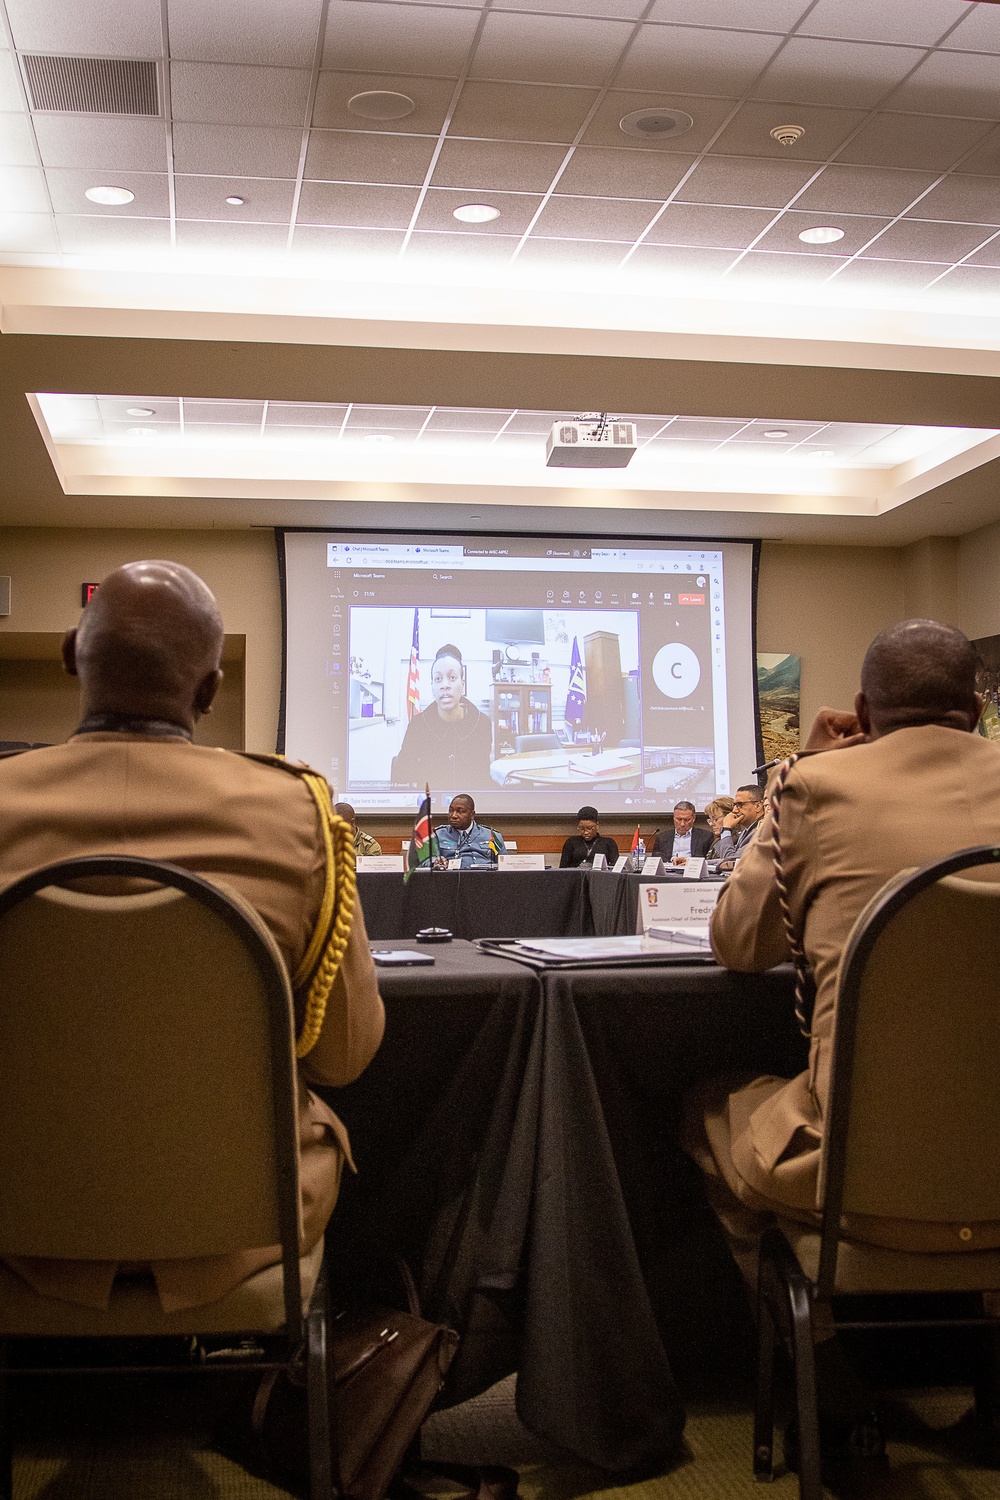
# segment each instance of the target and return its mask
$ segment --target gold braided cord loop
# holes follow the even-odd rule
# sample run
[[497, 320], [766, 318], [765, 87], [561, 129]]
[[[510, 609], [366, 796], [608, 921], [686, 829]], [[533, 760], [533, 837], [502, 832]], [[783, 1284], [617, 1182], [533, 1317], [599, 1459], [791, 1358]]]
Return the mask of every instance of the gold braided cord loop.
[[312, 1050], [320, 1036], [330, 995], [345, 954], [352, 925], [357, 892], [355, 853], [352, 834], [347, 824], [333, 813], [329, 789], [324, 778], [314, 773], [304, 773], [302, 777], [309, 789], [318, 811], [326, 855], [326, 879], [319, 917], [311, 941], [293, 980], [296, 989], [313, 974], [306, 997], [303, 1027], [296, 1044], [296, 1055], [300, 1060]]
[[807, 959], [793, 920], [782, 855], [780, 835], [780, 813], [781, 799], [789, 773], [802, 755], [794, 754], [783, 762], [776, 777], [770, 796], [775, 853], [774, 858], [775, 880], [778, 893], [779, 905], [795, 969], [795, 1013], [802, 1037], [811, 1038], [811, 1032], [806, 1013], [806, 989], [811, 977]]

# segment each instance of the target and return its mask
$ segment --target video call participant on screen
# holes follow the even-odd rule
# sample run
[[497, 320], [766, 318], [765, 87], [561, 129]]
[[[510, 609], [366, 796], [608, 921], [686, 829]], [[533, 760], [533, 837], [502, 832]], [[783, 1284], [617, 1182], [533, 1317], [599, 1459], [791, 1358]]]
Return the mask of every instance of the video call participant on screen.
[[334, 812], [346, 822], [352, 830], [354, 841], [354, 848], [356, 857], [378, 856], [382, 854], [381, 846], [372, 836], [360, 830], [357, 823], [355, 810], [351, 804], [344, 802], [334, 803]]
[[599, 833], [599, 816], [596, 808], [590, 805], [579, 808], [578, 815], [577, 834], [568, 838], [564, 843], [560, 859], [560, 868], [574, 868], [583, 865], [591, 865], [595, 855], [604, 854], [610, 868], [619, 858], [618, 846], [614, 840]]
[[732, 811], [723, 818], [722, 829], [716, 846], [722, 869], [732, 869], [755, 837], [765, 813], [765, 799], [757, 784], [748, 784], [737, 788]]
[[436, 830], [439, 845], [441, 866], [451, 859], [460, 858], [462, 869], [491, 868], [496, 865], [499, 855], [505, 852], [504, 840], [499, 832], [475, 821], [475, 805], [472, 797], [466, 794], [458, 794], [450, 804], [447, 823]]
[[691, 801], [680, 801], [674, 806], [672, 828], [656, 833], [651, 852], [655, 856], [659, 856], [667, 863], [682, 865], [690, 858], [701, 858], [706, 856], [712, 843], [712, 835], [710, 830], [695, 827], [696, 809]]
[[489, 786], [492, 739], [492, 722], [464, 695], [463, 664], [461, 650], [453, 644], [445, 644], [437, 651], [431, 671], [431, 686], [434, 702], [410, 720], [399, 752], [394, 761], [393, 784], [446, 787], [463, 784], [480, 788]]

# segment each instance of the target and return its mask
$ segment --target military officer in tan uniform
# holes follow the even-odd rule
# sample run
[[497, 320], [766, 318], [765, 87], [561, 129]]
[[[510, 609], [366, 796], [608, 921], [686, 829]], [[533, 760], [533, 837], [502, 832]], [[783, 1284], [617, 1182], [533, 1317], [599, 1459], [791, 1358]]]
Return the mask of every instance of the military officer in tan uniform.
[[[194, 722], [209, 709], [219, 683], [223, 627], [212, 594], [195, 574], [173, 562], [138, 562], [111, 573], [64, 642], [65, 669], [80, 678], [82, 722], [66, 744], [0, 758], [0, 888], [52, 861], [79, 855], [110, 853], [165, 859], [238, 893], [255, 908], [274, 935], [293, 978], [298, 1023], [330, 934], [313, 941], [326, 887], [327, 859], [320, 810], [300, 767], [192, 744]], [[360, 908], [356, 908], [346, 952], [330, 993], [319, 1039], [299, 1065], [299, 1135], [305, 1252], [319, 1241], [336, 1201], [343, 1162], [352, 1162], [345, 1129], [332, 1111], [308, 1090], [308, 1083], [341, 1086], [355, 1079], [375, 1054], [383, 1034], [384, 1017]], [[248, 1275], [281, 1259], [277, 1245], [204, 1261], [162, 1263], [152, 1267], [166, 1311], [216, 1300]], [[117, 1269], [114, 1264], [21, 1260], [10, 1263], [38, 1292], [105, 1307]], [[302, 968], [309, 950], [320, 955]]]
[[[689, 1118], [689, 1146], [707, 1171], [722, 1179], [742, 1205], [814, 1221], [822, 1128], [829, 1088], [837, 972], [851, 927], [871, 897], [894, 875], [967, 846], [1000, 842], [1000, 748], [975, 732], [983, 705], [975, 690], [976, 652], [962, 633], [930, 621], [912, 620], [890, 629], [874, 641], [866, 656], [853, 714], [821, 710], [802, 759], [790, 771], [780, 802], [780, 843], [795, 929], [801, 936], [816, 984], [808, 1070], [794, 1079], [760, 1078], [735, 1087], [702, 1090], [703, 1120]], [[712, 948], [721, 963], [736, 970], [763, 971], [791, 957], [774, 878], [775, 832], [770, 814], [722, 891], [711, 925]], [[953, 1251], [964, 1247], [956, 1227], [868, 1218], [851, 1223], [852, 1238], [902, 1249]], [[976, 1248], [1000, 1244], [1000, 1225], [983, 1225], [975, 1237]]]

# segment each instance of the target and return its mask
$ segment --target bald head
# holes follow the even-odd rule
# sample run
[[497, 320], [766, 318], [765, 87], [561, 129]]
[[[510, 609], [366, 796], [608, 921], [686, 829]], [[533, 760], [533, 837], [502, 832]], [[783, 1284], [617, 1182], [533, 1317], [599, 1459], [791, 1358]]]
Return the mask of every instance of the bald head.
[[80, 678], [84, 714], [113, 713], [164, 719], [191, 730], [197, 718], [209, 708], [222, 676], [219, 667], [223, 641], [223, 625], [212, 593], [197, 575], [182, 565], [167, 561], [141, 561], [122, 566], [108, 576], [85, 609], [77, 629], [68, 633], [62, 650], [67, 671]]
[[975, 688], [977, 658], [971, 643], [961, 631], [930, 620], [915, 619], [903, 622], [878, 635], [869, 648], [862, 667], [861, 690], [855, 708], [863, 728], [877, 737], [902, 728], [933, 724], [968, 730], [976, 728], [982, 707]]

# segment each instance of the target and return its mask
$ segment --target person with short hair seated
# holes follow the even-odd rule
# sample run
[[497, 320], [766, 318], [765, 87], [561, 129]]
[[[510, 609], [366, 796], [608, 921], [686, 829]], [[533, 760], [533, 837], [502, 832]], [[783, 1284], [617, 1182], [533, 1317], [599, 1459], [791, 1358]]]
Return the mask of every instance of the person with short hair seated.
[[358, 826], [355, 810], [351, 804], [342, 801], [334, 804], [334, 812], [347, 823], [353, 834], [355, 857], [379, 856], [383, 853], [381, 847], [374, 837], [360, 830]]
[[723, 816], [721, 832], [716, 842], [717, 857], [723, 870], [732, 870], [751, 844], [758, 832], [765, 813], [765, 797], [756, 783], [750, 783], [737, 788], [731, 812]]
[[595, 855], [604, 854], [609, 867], [613, 866], [620, 854], [616, 841], [600, 834], [599, 814], [595, 807], [587, 805], [578, 810], [577, 834], [567, 838], [563, 846], [560, 859], [560, 868], [574, 868], [586, 865], [592, 866]]
[[475, 802], [469, 794], [457, 794], [449, 805], [448, 822], [435, 830], [439, 849], [439, 864], [459, 858], [461, 870], [496, 867], [500, 855], [505, 853], [504, 840], [498, 831], [475, 821]]
[[666, 862], [682, 867], [689, 858], [696, 859], [705, 857], [712, 842], [710, 830], [695, 827], [696, 809], [692, 802], [683, 799], [674, 806], [672, 828], [657, 833], [653, 842], [651, 852], [653, 856], [659, 856]]
[[[346, 949], [337, 968], [336, 903], [325, 901], [333, 873], [325, 842], [347, 832], [331, 812], [329, 785], [314, 773], [274, 756], [243, 754], [193, 744], [194, 724], [209, 709], [222, 678], [223, 625], [211, 591], [192, 571], [174, 562], [143, 561], [119, 567], [106, 578], [63, 643], [64, 666], [80, 683], [82, 721], [66, 743], [0, 758], [0, 888], [55, 860], [101, 854], [138, 856], [170, 862], [234, 892], [253, 907], [275, 937], [291, 977], [297, 1036], [302, 1032], [307, 1005], [325, 1001], [320, 1034], [298, 1064], [298, 1130], [303, 1254], [318, 1244], [335, 1205], [344, 1163], [353, 1166], [345, 1127], [308, 1084], [343, 1086], [358, 1078], [381, 1044], [384, 1016], [360, 906], [356, 902]], [[281, 1246], [271, 1245], [203, 1258], [152, 1263], [164, 1312], [216, 1302], [249, 1276], [281, 1260]], [[113, 1263], [6, 1256], [6, 1263], [40, 1294], [106, 1309], [119, 1267]], [[128, 1141], [122, 1142], [123, 1171], [127, 1171]]]

